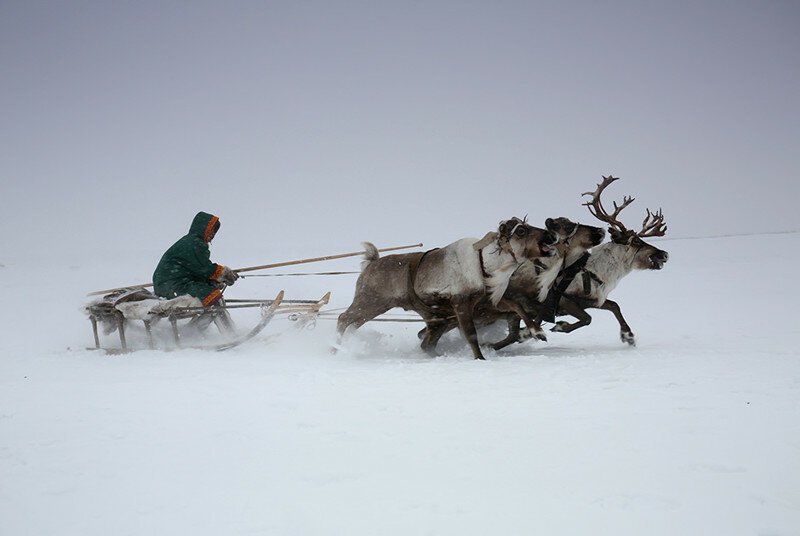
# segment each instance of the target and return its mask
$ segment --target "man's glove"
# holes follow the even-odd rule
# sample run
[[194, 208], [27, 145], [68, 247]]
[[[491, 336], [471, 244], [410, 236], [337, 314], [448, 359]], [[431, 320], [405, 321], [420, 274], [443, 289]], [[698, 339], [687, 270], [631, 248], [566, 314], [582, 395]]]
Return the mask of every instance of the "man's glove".
[[229, 286], [234, 284], [237, 279], [239, 278], [238, 274], [226, 266], [223, 266], [220, 275], [215, 280], [219, 282]]

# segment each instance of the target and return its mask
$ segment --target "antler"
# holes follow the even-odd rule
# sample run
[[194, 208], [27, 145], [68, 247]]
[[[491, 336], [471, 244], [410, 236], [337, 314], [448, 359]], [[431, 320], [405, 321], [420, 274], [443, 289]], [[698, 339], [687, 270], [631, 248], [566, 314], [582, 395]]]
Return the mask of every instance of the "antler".
[[642, 230], [636, 234], [641, 237], [653, 237], [664, 236], [667, 229], [661, 209], [652, 214], [647, 208], [647, 214], [643, 222]]
[[623, 232], [628, 231], [625, 227], [617, 218], [620, 212], [635, 200], [630, 196], [624, 196], [622, 204], [618, 205], [614, 202], [614, 211], [611, 215], [603, 208], [600, 198], [603, 191], [607, 186], [620, 178], [609, 175], [608, 177], [603, 176], [603, 181], [597, 185], [597, 189], [593, 192], [585, 192], [581, 196], [592, 195], [592, 200], [582, 204], [587, 206], [592, 215], [601, 221], [605, 222]]

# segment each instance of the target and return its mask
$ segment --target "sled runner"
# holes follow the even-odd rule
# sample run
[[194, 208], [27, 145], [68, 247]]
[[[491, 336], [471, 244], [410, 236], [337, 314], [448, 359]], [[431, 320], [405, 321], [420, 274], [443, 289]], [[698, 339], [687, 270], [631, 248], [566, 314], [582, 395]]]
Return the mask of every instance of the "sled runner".
[[[242, 299], [222, 300], [211, 307], [203, 307], [199, 300], [190, 296], [180, 296], [169, 300], [157, 297], [146, 289], [136, 288], [121, 290], [107, 295], [86, 305], [85, 311], [91, 321], [95, 346], [91, 349], [104, 350], [108, 353], [125, 353], [133, 350], [126, 337], [126, 331], [131, 322], [142, 322], [147, 338], [148, 348], [189, 348], [222, 351], [236, 347], [258, 335], [276, 315], [283, 314], [303, 327], [313, 324], [322, 307], [329, 302], [330, 292], [318, 300], [284, 300], [284, 292], [280, 291], [274, 299]], [[243, 335], [236, 335], [230, 313], [233, 309], [261, 308], [261, 319], [255, 326]], [[199, 333], [208, 328], [211, 323], [215, 324], [221, 335], [228, 340], [219, 343], [206, 345], [187, 344], [184, 340], [186, 330]], [[153, 325], [165, 319], [171, 325], [172, 342], [160, 344], [153, 332]], [[120, 348], [102, 347], [98, 325], [102, 326], [105, 336], [118, 331]]]

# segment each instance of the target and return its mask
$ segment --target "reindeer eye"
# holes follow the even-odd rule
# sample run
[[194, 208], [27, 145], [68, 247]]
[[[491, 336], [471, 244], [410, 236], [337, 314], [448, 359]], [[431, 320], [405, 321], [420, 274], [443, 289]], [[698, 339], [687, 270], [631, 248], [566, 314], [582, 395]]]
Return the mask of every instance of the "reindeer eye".
[[526, 235], [527, 234], [527, 230], [526, 228], [522, 226], [518, 226], [516, 230], [515, 229], [515, 234], [520, 237], [522, 237]]

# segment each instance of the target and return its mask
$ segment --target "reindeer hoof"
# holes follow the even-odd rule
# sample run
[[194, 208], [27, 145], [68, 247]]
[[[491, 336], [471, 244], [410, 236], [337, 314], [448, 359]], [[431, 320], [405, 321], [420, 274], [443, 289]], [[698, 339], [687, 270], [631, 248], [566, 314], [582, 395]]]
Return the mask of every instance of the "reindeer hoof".
[[477, 356], [473, 359], [478, 360], [485, 360], [485, 356], [484, 358], [481, 354], [481, 356]]
[[436, 347], [433, 347], [421, 346], [421, 348], [429, 357], [433, 358], [437, 357], [441, 355], [439, 351], [438, 351]]
[[626, 332], [622, 331], [624, 332], [620, 332], [620, 335], [622, 342], [626, 343], [631, 346], [636, 346], [634, 334], [631, 332]]
[[551, 328], [551, 332], [564, 332], [566, 327], [570, 324], [564, 321], [559, 321]]
[[520, 331], [518, 341], [521, 342], [529, 339], [534, 338], [541, 341], [547, 341], [546, 334], [540, 330], [536, 331], [529, 328], [527, 328]]
[[518, 341], [521, 342], [534, 338], [540, 340], [547, 341], [546, 336], [543, 331], [540, 330], [538, 331], [527, 328], [520, 331]]

